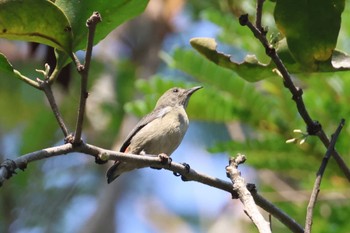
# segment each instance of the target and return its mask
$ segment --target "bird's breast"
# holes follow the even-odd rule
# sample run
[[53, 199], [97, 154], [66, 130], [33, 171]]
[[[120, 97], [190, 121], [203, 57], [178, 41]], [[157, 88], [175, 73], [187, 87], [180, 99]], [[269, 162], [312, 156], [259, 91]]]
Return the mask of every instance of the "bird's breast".
[[168, 155], [172, 154], [174, 150], [178, 147], [182, 140], [188, 128], [189, 121], [185, 109], [181, 106], [177, 106], [179, 107], [174, 107], [166, 114], [161, 117], [156, 119], [149, 123], [144, 127], [135, 135], [131, 141], [131, 146], [138, 149], [143, 151], [148, 154], [156, 154], [165, 153]]

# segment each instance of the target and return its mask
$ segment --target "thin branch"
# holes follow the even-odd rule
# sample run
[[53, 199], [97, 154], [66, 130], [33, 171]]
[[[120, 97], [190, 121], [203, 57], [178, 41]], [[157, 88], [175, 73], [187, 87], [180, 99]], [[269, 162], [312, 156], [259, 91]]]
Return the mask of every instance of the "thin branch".
[[69, 136], [68, 135], [68, 130], [61, 115], [57, 105], [52, 91], [51, 86], [48, 81], [49, 80], [39, 80], [41, 81], [40, 84], [41, 89], [43, 90], [46, 96], [51, 108], [58, 123], [65, 137]]
[[[182, 180], [187, 181], [196, 181], [203, 184], [228, 192], [233, 196], [237, 196], [237, 193], [233, 191], [232, 183], [195, 171], [182, 164], [171, 161], [171, 165], [167, 164], [162, 164], [162, 160], [159, 156], [153, 155], [146, 155], [144, 156], [128, 154], [105, 149], [82, 142], [79, 144], [74, 144], [69, 143], [62, 145], [45, 149], [20, 156], [13, 160], [5, 160], [0, 166], [0, 186], [7, 178], [8, 180], [17, 168], [24, 170], [29, 163], [32, 162], [48, 158], [73, 152], [79, 152], [96, 157], [98, 157], [103, 160], [118, 160], [127, 162], [131, 162], [144, 167], [154, 167], [163, 168], [178, 174], [182, 175]], [[277, 219], [287, 226], [291, 231], [301, 233], [303, 232], [303, 228], [285, 213], [270, 202], [261, 196], [255, 191], [251, 191], [253, 197], [257, 205], [273, 215]]]
[[97, 23], [101, 22], [102, 18], [98, 12], [94, 12], [91, 17], [87, 20], [86, 26], [88, 27], [88, 35], [86, 51], [85, 58], [85, 65], [76, 67], [81, 75], [81, 88], [80, 101], [76, 126], [74, 137], [74, 143], [77, 144], [81, 142], [81, 137], [84, 117], [86, 104], [86, 100], [88, 96], [87, 86], [88, 82], [88, 77], [91, 59], [92, 53], [93, 43], [95, 31]]
[[267, 200], [259, 194], [257, 192], [256, 194], [252, 193], [252, 194], [257, 205], [269, 213], [290, 229], [292, 232], [299, 233], [303, 233], [304, 231], [303, 227], [298, 224], [297, 222], [284, 212], [270, 202], [264, 200]]
[[246, 184], [238, 168], [239, 165], [245, 162], [246, 158], [244, 155], [238, 154], [237, 157], [230, 158], [229, 164], [226, 168], [227, 175], [231, 180], [233, 184], [233, 190], [236, 192], [244, 207], [245, 212], [255, 225], [260, 232], [271, 233], [270, 224], [263, 217], [259, 211], [250, 192], [247, 188]]
[[262, 32], [265, 30], [262, 27], [262, 15], [263, 5], [265, 1], [266, 0], [257, 0], [256, 13], [256, 22], [255, 24], [258, 29]]
[[59, 71], [58, 69], [55, 69], [53, 73], [49, 77], [50, 67], [48, 64], [45, 64], [45, 70], [35, 70], [38, 72], [42, 73], [44, 76], [44, 80], [37, 78], [37, 82], [39, 86], [40, 90], [42, 90], [45, 94], [56, 119], [65, 137], [69, 136], [68, 135], [68, 130], [61, 115], [55, 100], [51, 87], [51, 81], [54, 80], [54, 76], [58, 75]]
[[332, 136], [331, 141], [322, 162], [320, 167], [317, 173], [316, 178], [311, 196], [309, 202], [307, 209], [306, 220], [305, 229], [305, 233], [310, 233], [311, 231], [313, 220], [313, 210], [320, 190], [320, 186], [324, 172], [325, 170], [330, 157], [334, 150], [337, 139], [345, 123], [345, 119], [342, 119], [338, 127], [335, 132]]
[[[305, 123], [307, 127], [307, 131], [309, 135], [317, 135], [327, 149], [330, 143], [328, 138], [322, 128], [321, 124], [317, 121], [312, 120], [306, 108], [302, 97], [303, 91], [299, 88], [295, 86], [288, 71], [279, 57], [276, 51], [269, 43], [266, 37], [266, 32], [262, 32], [250, 22], [247, 15], [242, 15], [239, 19], [241, 25], [246, 26], [252, 31], [255, 37], [259, 40], [266, 50], [266, 54], [270, 57], [275, 64], [281, 75], [283, 79], [285, 87], [291, 92], [292, 98], [295, 102], [299, 113]], [[336, 161], [338, 165], [343, 172], [346, 178], [350, 181], [350, 170], [348, 166], [336, 150], [333, 150], [332, 155]]]

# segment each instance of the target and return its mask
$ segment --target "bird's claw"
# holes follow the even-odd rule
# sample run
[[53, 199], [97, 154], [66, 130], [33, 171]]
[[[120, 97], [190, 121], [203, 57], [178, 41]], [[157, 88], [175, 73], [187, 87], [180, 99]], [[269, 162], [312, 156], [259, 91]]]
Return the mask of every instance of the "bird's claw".
[[[159, 157], [161, 161], [159, 162], [163, 165], [164, 165], [168, 164], [170, 168], [172, 160], [172, 158], [167, 155], [168, 154], [162, 153], [157, 156]], [[151, 166], [152, 170], [153, 169], [161, 170], [162, 168], [155, 167]]]
[[166, 164], [170, 165], [172, 161], [172, 160], [167, 154], [163, 153], [162, 153], [157, 156], [160, 158], [161, 162], [161, 164], [166, 165]]
[[[180, 174], [181, 173], [175, 172], [173, 172], [174, 175], [178, 177], [179, 176], [181, 176], [181, 180], [184, 181], [188, 181], [188, 180], [185, 176]], [[186, 163], [180, 163], [185, 167], [186, 173], [189, 173], [190, 171], [190, 165]]]

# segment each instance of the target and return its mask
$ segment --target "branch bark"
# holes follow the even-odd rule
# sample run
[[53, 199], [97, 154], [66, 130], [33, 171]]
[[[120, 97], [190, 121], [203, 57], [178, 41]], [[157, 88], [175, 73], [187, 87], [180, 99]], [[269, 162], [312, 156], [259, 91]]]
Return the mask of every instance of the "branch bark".
[[84, 65], [81, 65], [77, 66], [78, 71], [81, 75], [81, 86], [80, 101], [77, 120], [74, 137], [74, 143], [77, 144], [81, 142], [81, 138], [84, 116], [85, 112], [86, 102], [88, 95], [87, 87], [88, 81], [88, 77], [91, 59], [92, 53], [93, 43], [95, 31], [97, 23], [101, 22], [103, 20], [98, 12], [94, 12], [91, 17], [87, 20], [86, 26], [88, 27], [88, 37], [85, 57], [85, 61]]
[[[165, 169], [181, 175], [183, 181], [195, 181], [230, 193], [233, 197], [237, 197], [237, 193], [233, 189], [232, 183], [201, 173], [193, 169], [189, 169], [186, 165], [169, 161], [169, 164], [164, 164], [164, 159], [163, 159], [156, 155], [145, 155], [143, 156], [123, 153], [105, 149], [82, 142], [79, 144], [68, 143], [63, 145], [47, 148], [20, 156], [13, 160], [5, 160], [0, 166], [0, 185], [2, 185], [5, 180], [10, 178], [14, 174], [16, 169], [24, 170], [29, 163], [40, 160], [73, 152], [79, 152], [93, 156], [101, 160], [117, 160], [134, 163], [142, 167], [156, 167]], [[250, 191], [257, 205], [273, 215], [274, 217], [278, 219], [289, 228], [292, 232], [304, 232], [303, 228], [293, 219], [288, 216], [288, 215], [261, 196], [256, 192]]]
[[265, 220], [259, 211], [255, 203], [252, 195], [248, 189], [246, 184], [238, 168], [239, 165], [245, 162], [246, 158], [244, 155], [238, 154], [237, 157], [230, 158], [229, 164], [226, 168], [227, 175], [231, 180], [233, 185], [233, 189], [237, 194], [244, 207], [244, 211], [247, 215], [252, 221], [261, 233], [271, 233], [270, 223]]

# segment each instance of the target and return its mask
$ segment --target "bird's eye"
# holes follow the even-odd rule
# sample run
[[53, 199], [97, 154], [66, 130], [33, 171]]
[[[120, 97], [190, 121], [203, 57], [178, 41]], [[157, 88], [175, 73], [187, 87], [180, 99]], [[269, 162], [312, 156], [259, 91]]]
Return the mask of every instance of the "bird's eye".
[[173, 91], [175, 93], [176, 93], [180, 90], [178, 88], [174, 88]]

